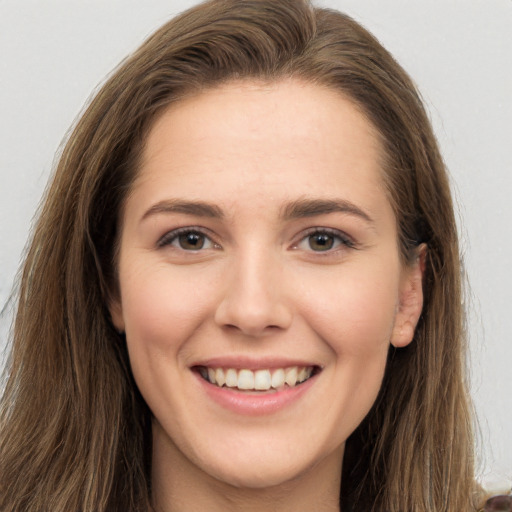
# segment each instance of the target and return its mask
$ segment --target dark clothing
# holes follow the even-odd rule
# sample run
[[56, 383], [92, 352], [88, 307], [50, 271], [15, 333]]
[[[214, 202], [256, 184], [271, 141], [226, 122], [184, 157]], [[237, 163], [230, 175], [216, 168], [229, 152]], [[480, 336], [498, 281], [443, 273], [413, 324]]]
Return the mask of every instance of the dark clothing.
[[499, 496], [494, 496], [487, 501], [483, 510], [483, 512], [512, 512], [512, 495], [497, 495]]

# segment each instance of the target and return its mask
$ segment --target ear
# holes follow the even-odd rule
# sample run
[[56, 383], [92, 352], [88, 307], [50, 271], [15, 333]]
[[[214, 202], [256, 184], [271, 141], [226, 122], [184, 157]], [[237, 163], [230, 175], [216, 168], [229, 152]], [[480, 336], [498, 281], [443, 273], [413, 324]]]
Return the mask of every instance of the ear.
[[417, 249], [416, 257], [413, 263], [408, 265], [404, 268], [399, 291], [399, 302], [391, 339], [391, 344], [398, 348], [407, 346], [412, 340], [414, 336], [416, 326], [422, 311], [423, 303], [423, 277], [425, 272], [427, 248], [426, 244], [421, 244]]
[[113, 298], [108, 301], [108, 307], [110, 314], [112, 322], [115, 328], [119, 333], [123, 333], [125, 330], [125, 326], [122, 307], [121, 301], [117, 298]]

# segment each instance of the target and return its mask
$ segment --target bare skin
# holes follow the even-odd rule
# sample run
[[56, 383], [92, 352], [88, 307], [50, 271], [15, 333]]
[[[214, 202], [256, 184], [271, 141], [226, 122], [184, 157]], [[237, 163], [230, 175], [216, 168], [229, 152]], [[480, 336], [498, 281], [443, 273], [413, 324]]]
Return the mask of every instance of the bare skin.
[[119, 260], [120, 301], [110, 306], [114, 325], [125, 331], [132, 369], [137, 385], [154, 415], [152, 485], [154, 505], [156, 512], [235, 511], [338, 511], [344, 443], [371, 408], [381, 386], [389, 345], [404, 346], [411, 342], [422, 305], [421, 263], [404, 264], [399, 254], [396, 221], [382, 179], [380, 142], [372, 126], [353, 104], [338, 93], [319, 86], [290, 80], [274, 83], [230, 83], [174, 104], [158, 119], [149, 134], [139, 175], [125, 206]]

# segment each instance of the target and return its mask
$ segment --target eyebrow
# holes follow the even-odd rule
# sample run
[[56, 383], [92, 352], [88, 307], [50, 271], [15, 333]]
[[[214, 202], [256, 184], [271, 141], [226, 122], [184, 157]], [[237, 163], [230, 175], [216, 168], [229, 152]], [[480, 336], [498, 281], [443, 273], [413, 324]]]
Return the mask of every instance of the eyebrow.
[[203, 217], [207, 217], [219, 219], [225, 217], [222, 211], [218, 206], [206, 202], [175, 199], [170, 199], [168, 200], [160, 201], [149, 208], [143, 215], [142, 220], [157, 214], [161, 214], [178, 213]]
[[[351, 202], [343, 199], [309, 199], [305, 198], [294, 201], [287, 204], [282, 208], [281, 218], [288, 220], [298, 219], [339, 212], [359, 217], [369, 223], [374, 222], [370, 215], [360, 208]], [[167, 199], [159, 202], [149, 208], [143, 215], [142, 220], [157, 214], [170, 214], [175, 213], [220, 219], [225, 217], [223, 211], [216, 205], [211, 203], [200, 201], [193, 201], [178, 199]]]
[[339, 212], [359, 217], [369, 223], [375, 223], [369, 214], [348, 200], [338, 199], [327, 200], [321, 199], [309, 199], [305, 198], [294, 201], [286, 205], [283, 210], [282, 216], [285, 220], [289, 220]]

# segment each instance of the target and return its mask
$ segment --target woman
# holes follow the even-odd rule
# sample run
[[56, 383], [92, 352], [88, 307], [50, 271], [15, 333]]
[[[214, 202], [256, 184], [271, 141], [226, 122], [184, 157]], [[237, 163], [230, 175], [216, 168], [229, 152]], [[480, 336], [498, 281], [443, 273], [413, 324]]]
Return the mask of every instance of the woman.
[[2, 510], [167, 511], [194, 510], [475, 510], [471, 424], [463, 369], [464, 343], [457, 236], [447, 178], [429, 122], [410, 78], [371, 35], [345, 15], [290, 1], [215, 1], [198, 6], [165, 25], [114, 73], [92, 102], [75, 129], [61, 157], [27, 256], [20, 293], [9, 378], [2, 404]]

